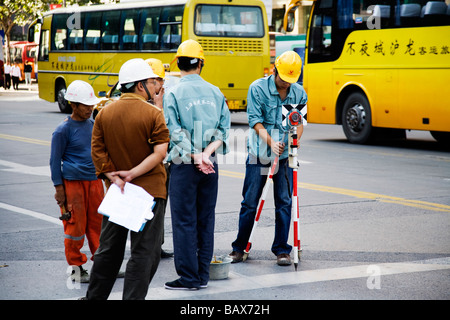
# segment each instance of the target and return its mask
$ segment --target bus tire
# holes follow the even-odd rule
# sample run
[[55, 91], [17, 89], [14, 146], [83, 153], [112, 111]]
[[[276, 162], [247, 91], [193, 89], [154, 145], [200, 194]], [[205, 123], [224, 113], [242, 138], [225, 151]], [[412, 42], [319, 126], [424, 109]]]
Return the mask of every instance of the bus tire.
[[59, 108], [62, 113], [66, 113], [68, 114], [72, 113], [72, 109], [69, 104], [67, 100], [65, 100], [64, 96], [66, 92], [66, 87], [64, 83], [62, 82], [63, 83], [58, 83], [56, 87], [56, 98]]
[[349, 142], [359, 144], [365, 144], [371, 140], [374, 132], [371, 122], [371, 112], [370, 105], [365, 95], [359, 92], [354, 92], [348, 96], [344, 104], [342, 114], [342, 124], [343, 130]]

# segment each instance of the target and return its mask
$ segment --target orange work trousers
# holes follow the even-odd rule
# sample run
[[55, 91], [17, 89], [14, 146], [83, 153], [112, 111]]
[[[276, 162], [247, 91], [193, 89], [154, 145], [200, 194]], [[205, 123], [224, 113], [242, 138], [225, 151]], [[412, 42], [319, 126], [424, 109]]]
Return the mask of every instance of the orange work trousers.
[[99, 240], [103, 215], [99, 214], [97, 210], [104, 197], [104, 190], [101, 180], [87, 181], [78, 181], [64, 180], [66, 200], [65, 206], [67, 211], [72, 214], [69, 220], [63, 220], [65, 238], [64, 240], [66, 260], [72, 266], [80, 266], [88, 261], [85, 254], [81, 252], [84, 242], [85, 237], [87, 238], [89, 247], [92, 254], [91, 261], [99, 245]]

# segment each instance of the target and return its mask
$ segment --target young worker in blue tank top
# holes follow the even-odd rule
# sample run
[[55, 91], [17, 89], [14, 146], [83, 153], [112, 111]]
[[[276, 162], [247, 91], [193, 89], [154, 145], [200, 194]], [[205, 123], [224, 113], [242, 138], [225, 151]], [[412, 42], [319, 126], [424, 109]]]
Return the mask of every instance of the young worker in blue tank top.
[[226, 153], [230, 122], [230, 114], [224, 97], [218, 88], [203, 80], [200, 76], [204, 63], [203, 49], [195, 40], [187, 40], [179, 46], [176, 57], [178, 65], [181, 72], [181, 80], [177, 85], [167, 91], [164, 96], [164, 112], [171, 139], [169, 146], [168, 160], [170, 164], [170, 175], [169, 190], [173, 232], [175, 269], [180, 278], [165, 284], [166, 289], [181, 290], [195, 290], [206, 287], [209, 280], [209, 266], [213, 255], [214, 241], [215, 208], [218, 189], [218, 166], [214, 156], [215, 152]]

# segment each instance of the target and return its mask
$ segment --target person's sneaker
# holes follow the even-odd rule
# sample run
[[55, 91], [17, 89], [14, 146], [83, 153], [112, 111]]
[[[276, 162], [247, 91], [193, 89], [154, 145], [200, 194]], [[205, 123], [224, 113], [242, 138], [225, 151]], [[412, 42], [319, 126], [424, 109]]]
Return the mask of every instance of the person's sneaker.
[[286, 266], [291, 265], [291, 259], [289, 254], [284, 253], [277, 256], [277, 264], [281, 266]]
[[232, 263], [236, 263], [244, 261], [243, 260], [243, 256], [244, 254], [240, 252], [234, 251], [233, 251], [228, 255], [232, 260], [231, 264]]
[[187, 287], [182, 284], [179, 279], [169, 282], [166, 282], [165, 284], [165, 288], [171, 290], [197, 290], [200, 288], [196, 287]]
[[83, 283], [89, 283], [90, 275], [89, 277], [88, 271], [81, 266], [78, 267], [74, 266], [72, 272], [70, 276], [72, 281]]
[[162, 249], [161, 250], [161, 258], [170, 258], [174, 256], [174, 253], [166, 251]]

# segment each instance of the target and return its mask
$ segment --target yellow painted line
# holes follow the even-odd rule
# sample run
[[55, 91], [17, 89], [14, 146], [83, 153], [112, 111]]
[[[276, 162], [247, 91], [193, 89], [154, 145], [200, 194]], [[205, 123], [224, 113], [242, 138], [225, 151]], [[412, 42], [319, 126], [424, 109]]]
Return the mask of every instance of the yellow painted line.
[[4, 134], [0, 134], [0, 138], [10, 140], [23, 142], [41, 145], [48, 146], [50, 146], [52, 142], [48, 141], [35, 139], [22, 137]]
[[[403, 198], [367, 192], [347, 189], [299, 182], [298, 185], [300, 188], [343, 195], [366, 199], [374, 200], [387, 203], [391, 203], [434, 211], [446, 212], [450, 212], [450, 206], [442, 204], [428, 202], [417, 200], [410, 200]], [[50, 141], [41, 140], [16, 136], [4, 134], [0, 134], [0, 138], [10, 140], [48, 146], [52, 145]], [[220, 170], [220, 175], [233, 178], [244, 179], [245, 175], [244, 173], [236, 172], [234, 171]]]
[[[442, 204], [428, 202], [417, 200], [409, 200], [404, 198], [385, 195], [361, 191], [320, 185], [299, 182], [298, 185], [301, 188], [305, 189], [338, 194], [360, 198], [374, 200], [387, 203], [392, 203], [407, 206], [428, 210], [444, 212], [450, 212], [450, 206]], [[246, 174], [237, 172], [224, 170], [219, 170], [220, 175], [235, 178], [239, 178], [244, 179], [245, 175]]]

